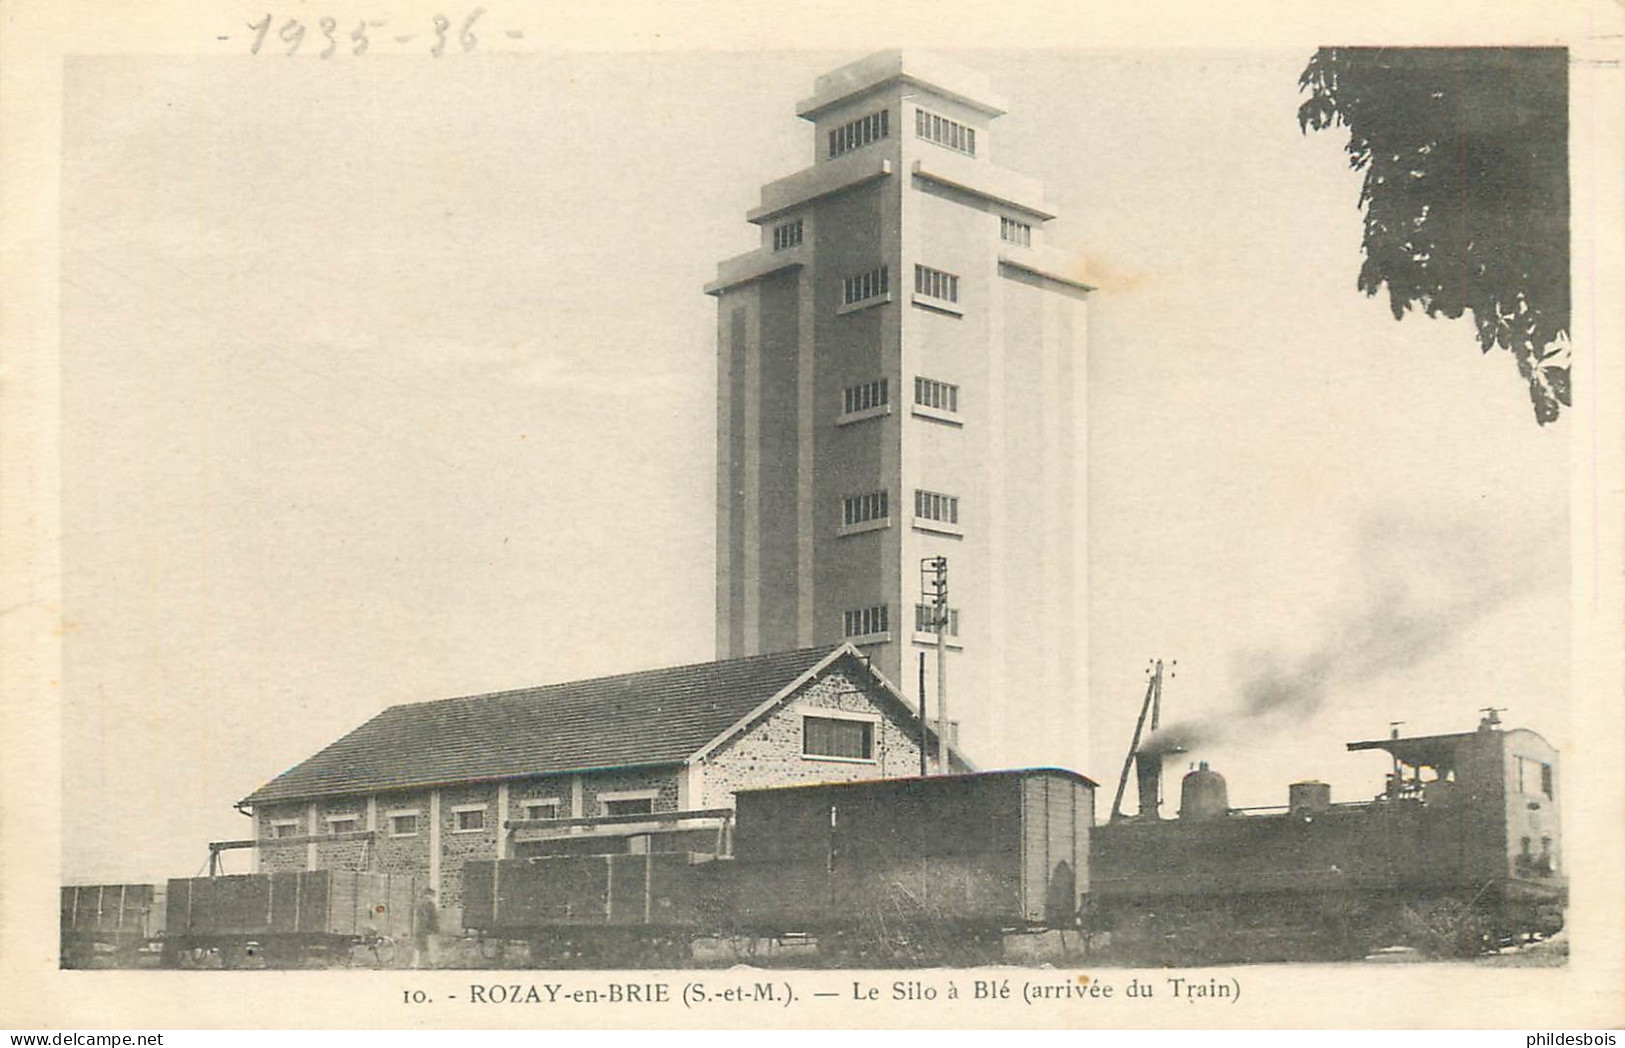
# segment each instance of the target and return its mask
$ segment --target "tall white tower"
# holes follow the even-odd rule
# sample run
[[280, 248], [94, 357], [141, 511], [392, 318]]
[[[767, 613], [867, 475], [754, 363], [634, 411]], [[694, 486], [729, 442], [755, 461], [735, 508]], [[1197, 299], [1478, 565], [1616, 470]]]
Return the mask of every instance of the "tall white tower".
[[1055, 216], [1036, 182], [994, 164], [993, 120], [1006, 110], [984, 75], [930, 55], [886, 51], [821, 76], [796, 113], [814, 125], [812, 165], [761, 188], [761, 204], [745, 216], [762, 230], [760, 248], [722, 263], [707, 291], [718, 299], [717, 648], [719, 659], [851, 639], [907, 694], [915, 693], [917, 655], [936, 646], [919, 614], [921, 560], [943, 554], [950, 561], [949, 689], [965, 747], [976, 760], [1030, 761], [1004, 744], [1017, 719], [1026, 733], [1077, 731], [1087, 682], [1086, 296], [1081, 264], [1045, 247], [1045, 224]]

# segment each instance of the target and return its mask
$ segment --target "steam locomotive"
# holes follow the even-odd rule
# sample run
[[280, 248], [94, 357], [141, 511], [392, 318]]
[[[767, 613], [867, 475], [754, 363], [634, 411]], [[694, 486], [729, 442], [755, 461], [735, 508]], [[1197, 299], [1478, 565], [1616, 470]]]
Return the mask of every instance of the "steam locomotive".
[[1110, 932], [1115, 952], [1143, 963], [1238, 962], [1352, 956], [1395, 942], [1415, 944], [1433, 954], [1462, 955], [1521, 936], [1545, 935], [1560, 929], [1567, 886], [1561, 873], [1557, 751], [1534, 731], [1501, 729], [1496, 711], [1489, 709], [1474, 732], [1349, 742], [1350, 751], [1386, 751], [1393, 763], [1380, 792], [1359, 801], [1333, 803], [1326, 783], [1293, 782], [1281, 808], [1232, 810], [1223, 776], [1203, 764], [1182, 776], [1177, 817], [1160, 818], [1160, 782], [1165, 754], [1135, 753], [1141, 800], [1139, 816], [1117, 816], [1096, 829], [1092, 866], [1092, 912], [1097, 926]]
[[[1382, 790], [1366, 800], [1334, 803], [1322, 782], [1295, 782], [1280, 809], [1232, 809], [1222, 776], [1203, 766], [1183, 775], [1177, 817], [1159, 817], [1163, 757], [1135, 745], [1142, 810], [1096, 825], [1094, 782], [1070, 770], [1035, 769], [740, 791], [733, 817], [705, 843], [680, 828], [596, 839], [595, 854], [581, 854], [582, 837], [563, 836], [526, 858], [470, 861], [464, 867], [464, 923], [485, 964], [509, 966], [681, 966], [745, 949], [802, 963], [862, 964], [975, 963], [1033, 956], [1036, 941], [1060, 957], [1129, 964], [1184, 964], [1353, 957], [1401, 941], [1446, 955], [1557, 930], [1566, 894], [1561, 861], [1556, 750], [1530, 730], [1502, 730], [1492, 711], [1473, 732], [1349, 743], [1350, 750], [1385, 750], [1393, 762]], [[172, 880], [162, 888], [63, 888], [63, 965], [140, 963], [211, 966], [405, 963], [391, 945], [413, 936], [413, 883], [399, 876], [315, 871]]]

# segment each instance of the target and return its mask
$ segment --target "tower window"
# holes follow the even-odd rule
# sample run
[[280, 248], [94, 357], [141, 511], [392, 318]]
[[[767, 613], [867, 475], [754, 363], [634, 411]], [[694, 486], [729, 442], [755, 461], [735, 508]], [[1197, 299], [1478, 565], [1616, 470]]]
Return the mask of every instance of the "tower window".
[[1022, 246], [1031, 246], [1032, 228], [1030, 224], [1017, 221], [1009, 218], [1001, 217], [1000, 222], [1000, 232], [1001, 240]]
[[967, 126], [921, 109], [916, 109], [916, 136], [942, 146], [971, 156], [975, 156], [975, 130]]
[[852, 638], [886, 634], [889, 629], [887, 604], [843, 611], [843, 637]]
[[922, 377], [916, 377], [914, 387], [914, 404], [921, 406], [952, 413], [958, 413], [958, 393], [960, 388], [956, 385]]
[[[915, 624], [914, 628], [917, 633], [936, 633], [935, 606], [927, 603], [915, 604]], [[959, 609], [950, 607], [945, 610], [947, 615], [944, 632], [949, 636], [957, 637], [959, 633]]]
[[922, 490], [915, 490], [915, 518], [956, 525], [959, 523], [958, 519], [959, 497]]
[[829, 757], [856, 760], [872, 760], [874, 724], [867, 720], [827, 717], [805, 716], [803, 720], [803, 755], [813, 757]]
[[959, 276], [940, 271], [921, 265], [915, 265], [915, 293], [929, 297], [952, 302], [958, 302]]
[[882, 110], [866, 115], [828, 132], [828, 158], [832, 159], [879, 140], [889, 137], [889, 110]]
[[875, 269], [853, 276], [845, 278], [843, 282], [843, 304], [850, 305], [883, 296], [889, 293], [888, 266], [881, 266]]
[[843, 414], [852, 414], [886, 406], [889, 402], [889, 387], [888, 380], [883, 379], [845, 388], [843, 392]]
[[778, 252], [801, 244], [803, 240], [803, 219], [796, 219], [794, 221], [776, 226], [773, 231], [773, 251]]
[[842, 522], [845, 527], [877, 520], [883, 520], [889, 518], [888, 496], [886, 490], [843, 498], [842, 505]]

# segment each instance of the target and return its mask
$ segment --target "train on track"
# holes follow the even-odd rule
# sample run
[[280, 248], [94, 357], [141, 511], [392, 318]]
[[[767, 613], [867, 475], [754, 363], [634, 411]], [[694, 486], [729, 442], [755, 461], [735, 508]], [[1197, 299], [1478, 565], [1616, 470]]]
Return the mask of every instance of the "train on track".
[[[1560, 928], [1567, 891], [1560, 860], [1558, 754], [1534, 731], [1501, 729], [1492, 710], [1473, 732], [1349, 743], [1349, 750], [1385, 750], [1393, 762], [1380, 791], [1360, 801], [1333, 803], [1323, 783], [1294, 783], [1280, 809], [1231, 809], [1223, 777], [1203, 765], [1182, 776], [1177, 816], [1160, 817], [1163, 755], [1135, 742], [1128, 761], [1139, 769], [1141, 812], [1096, 823], [1095, 783], [1072, 771], [1044, 768], [740, 791], [722, 830], [573, 840], [567, 835], [527, 857], [470, 861], [463, 867], [463, 964], [524, 967], [668, 967], [781, 955], [798, 964], [864, 965], [969, 964], [1032, 956], [1031, 943], [1092, 963], [1177, 964], [1351, 958], [1396, 942], [1455, 956]], [[279, 967], [406, 964], [418, 918], [412, 903], [420, 886], [406, 875], [318, 870], [171, 880], [167, 885], [81, 886], [62, 889], [63, 966]]]

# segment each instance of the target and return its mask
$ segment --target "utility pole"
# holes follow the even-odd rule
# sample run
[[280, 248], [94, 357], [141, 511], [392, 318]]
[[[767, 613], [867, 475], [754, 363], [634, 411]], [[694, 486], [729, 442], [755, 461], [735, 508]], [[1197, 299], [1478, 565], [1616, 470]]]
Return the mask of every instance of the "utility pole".
[[946, 680], [946, 645], [949, 622], [948, 593], [948, 562], [945, 555], [923, 559], [921, 563], [922, 601], [931, 610], [931, 625], [936, 634], [937, 666], [938, 744], [938, 774], [947, 774], [949, 770], [949, 722]]
[[923, 651], [919, 653], [918, 668], [919, 735], [918, 743], [919, 759], [919, 773], [922, 778], [928, 776], [928, 739], [927, 728], [928, 720], [926, 694], [926, 656]]

